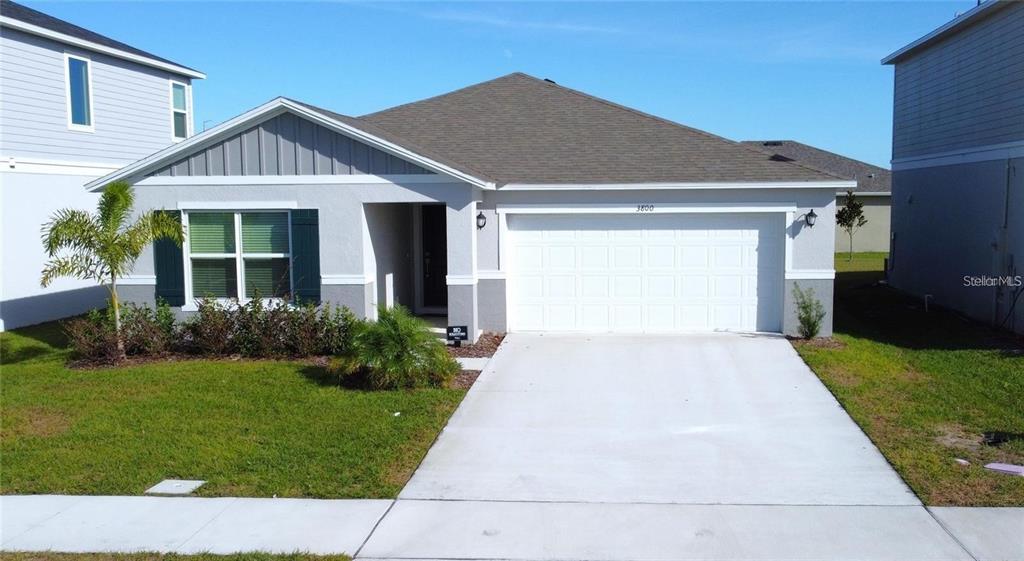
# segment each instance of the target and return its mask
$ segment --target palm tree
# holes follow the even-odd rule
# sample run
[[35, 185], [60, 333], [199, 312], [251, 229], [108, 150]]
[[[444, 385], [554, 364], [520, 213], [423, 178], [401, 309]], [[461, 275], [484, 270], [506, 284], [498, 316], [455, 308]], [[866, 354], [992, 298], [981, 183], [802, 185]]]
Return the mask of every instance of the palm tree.
[[145, 247], [157, 239], [168, 238], [180, 245], [183, 238], [181, 222], [171, 215], [150, 210], [143, 213], [132, 223], [128, 223], [134, 202], [134, 191], [127, 182], [115, 182], [106, 186], [94, 215], [82, 210], [63, 209], [56, 212], [42, 228], [42, 241], [49, 258], [42, 271], [41, 285], [46, 288], [57, 277], [68, 277], [94, 280], [108, 288], [113, 311], [119, 351], [123, 354], [123, 344], [120, 337], [120, 316], [117, 281], [129, 272]]

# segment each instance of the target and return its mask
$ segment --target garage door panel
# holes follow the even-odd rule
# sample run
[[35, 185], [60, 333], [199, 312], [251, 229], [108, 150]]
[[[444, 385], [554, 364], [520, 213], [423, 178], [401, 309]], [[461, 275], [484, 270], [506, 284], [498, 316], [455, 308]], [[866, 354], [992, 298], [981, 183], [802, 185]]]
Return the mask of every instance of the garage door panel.
[[510, 274], [510, 320], [512, 330], [659, 332], [718, 329], [780, 331], [781, 325], [782, 266], [785, 234], [781, 215], [514, 215], [508, 218], [513, 259]]

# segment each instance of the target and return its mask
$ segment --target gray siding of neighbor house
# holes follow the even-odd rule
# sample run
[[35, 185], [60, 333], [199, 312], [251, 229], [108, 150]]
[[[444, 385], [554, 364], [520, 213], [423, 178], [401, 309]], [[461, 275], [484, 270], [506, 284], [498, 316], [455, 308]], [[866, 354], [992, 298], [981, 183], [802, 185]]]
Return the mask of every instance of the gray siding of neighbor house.
[[[889, 275], [893, 286], [918, 296], [932, 295], [935, 303], [958, 311], [983, 322], [1000, 324], [1010, 311], [1009, 304], [1018, 289], [965, 286], [964, 277], [1024, 275], [1024, 158], [895, 171], [892, 203], [893, 233]], [[1003, 326], [1024, 333], [1024, 296], [1021, 296], [1013, 315]]]
[[[7, 28], [0, 28], [0, 106], [4, 107], [0, 115], [0, 156], [93, 163], [128, 164], [170, 145], [172, 139], [169, 80], [190, 84], [189, 78], [116, 58], [67, 46], [61, 43]], [[92, 86], [94, 132], [68, 130], [64, 52], [89, 58]]]
[[[857, 195], [856, 199], [863, 204], [864, 217], [869, 221], [862, 227], [854, 231], [854, 252], [885, 252], [889, 251], [890, 227], [891, 220], [890, 213], [890, 196], [871, 196]], [[836, 230], [836, 252], [849, 252], [850, 241], [847, 232], [837, 225]], [[836, 206], [837, 210], [846, 203], [846, 196], [837, 196]]]
[[269, 119], [247, 130], [162, 168], [151, 175], [164, 176], [244, 176], [267, 175], [371, 175], [432, 174], [428, 170], [290, 113], [285, 113]]
[[893, 160], [920, 155], [938, 153], [976, 146], [992, 145], [1024, 139], [1024, 2], [1015, 2], [986, 19], [927, 47], [895, 65], [893, 133]]

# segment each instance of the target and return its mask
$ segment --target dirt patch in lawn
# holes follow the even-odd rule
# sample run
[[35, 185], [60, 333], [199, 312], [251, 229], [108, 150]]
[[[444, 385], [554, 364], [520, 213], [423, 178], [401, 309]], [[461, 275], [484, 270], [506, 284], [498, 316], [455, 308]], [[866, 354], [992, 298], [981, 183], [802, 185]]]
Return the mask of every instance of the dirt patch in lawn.
[[462, 370], [451, 383], [451, 388], [458, 389], [468, 390], [475, 382], [481, 373], [479, 370]]
[[842, 349], [846, 348], [846, 344], [837, 339], [829, 337], [819, 337], [811, 339], [805, 339], [791, 338], [791, 343], [796, 347], [805, 347], [825, 349]]
[[45, 438], [55, 436], [66, 432], [71, 426], [71, 419], [64, 413], [41, 407], [33, 407], [18, 413], [18, 419], [14, 424], [12, 432], [20, 435]]
[[493, 356], [506, 335], [498, 333], [487, 332], [482, 334], [476, 343], [459, 347], [449, 346], [447, 348], [450, 355], [454, 357], [471, 358], [487, 358]]
[[970, 433], [960, 426], [953, 424], [948, 424], [937, 427], [938, 434], [934, 440], [939, 444], [946, 447], [964, 451], [977, 452], [980, 450], [983, 442], [983, 435]]

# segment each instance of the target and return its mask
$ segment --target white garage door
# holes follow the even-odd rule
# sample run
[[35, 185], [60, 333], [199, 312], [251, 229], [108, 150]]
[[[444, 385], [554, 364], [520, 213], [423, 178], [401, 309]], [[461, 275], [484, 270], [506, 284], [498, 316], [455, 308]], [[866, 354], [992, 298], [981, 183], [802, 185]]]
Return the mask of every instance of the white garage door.
[[508, 221], [511, 258], [509, 280], [510, 329], [521, 331], [661, 332], [714, 330], [781, 331], [785, 234], [783, 214], [532, 215], [510, 215]]

